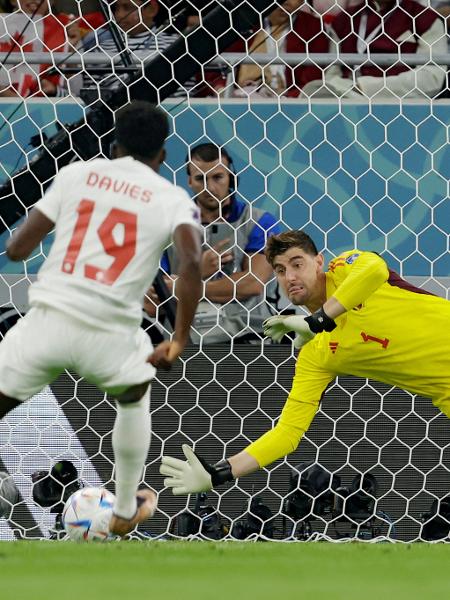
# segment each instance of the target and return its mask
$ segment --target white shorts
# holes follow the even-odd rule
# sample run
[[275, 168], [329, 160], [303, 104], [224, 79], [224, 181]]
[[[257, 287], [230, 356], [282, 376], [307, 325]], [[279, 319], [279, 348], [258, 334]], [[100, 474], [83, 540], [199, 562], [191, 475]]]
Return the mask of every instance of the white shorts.
[[34, 307], [10, 329], [0, 344], [0, 392], [14, 399], [24, 401], [40, 391], [66, 369], [74, 371], [102, 390], [112, 395], [120, 394], [131, 386], [151, 380], [155, 374], [155, 368], [146, 361], [154, 349], [147, 334], [141, 329], [118, 333], [96, 330], [54, 309], [41, 307]]

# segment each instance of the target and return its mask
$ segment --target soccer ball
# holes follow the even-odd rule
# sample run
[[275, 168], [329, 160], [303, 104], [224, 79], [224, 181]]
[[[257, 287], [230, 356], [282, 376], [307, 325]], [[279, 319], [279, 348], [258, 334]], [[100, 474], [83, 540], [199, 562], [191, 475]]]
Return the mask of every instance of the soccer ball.
[[87, 487], [76, 491], [70, 496], [65, 505], [62, 515], [62, 520], [64, 528], [70, 538], [76, 541], [106, 540], [113, 537], [109, 531], [109, 523], [113, 512], [113, 508], [115, 497], [112, 493], [105, 489], [96, 487]]

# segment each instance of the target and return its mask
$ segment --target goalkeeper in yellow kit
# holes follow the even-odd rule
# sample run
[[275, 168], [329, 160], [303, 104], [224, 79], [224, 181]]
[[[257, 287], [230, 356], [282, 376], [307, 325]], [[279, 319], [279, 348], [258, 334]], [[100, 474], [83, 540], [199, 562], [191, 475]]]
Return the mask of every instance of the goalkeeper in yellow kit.
[[327, 272], [323, 271], [324, 259], [309, 236], [300, 231], [291, 231], [269, 237], [265, 253], [276, 274], [279, 284], [293, 304], [305, 306], [312, 314], [307, 317], [296, 315], [271, 317], [265, 323], [265, 334], [278, 341], [288, 332], [296, 333], [295, 344], [300, 349], [292, 387], [277, 425], [238, 454], [210, 466], [188, 446], [182, 446], [187, 461], [163, 456], [160, 472], [167, 477], [164, 482], [176, 495], [200, 492], [255, 471], [294, 451], [313, 420], [326, 387], [339, 375], [351, 375], [378, 380], [430, 398], [435, 405], [450, 418], [450, 302], [414, 287], [389, 270], [384, 260], [376, 254], [355, 249], [344, 253], [331, 261]]

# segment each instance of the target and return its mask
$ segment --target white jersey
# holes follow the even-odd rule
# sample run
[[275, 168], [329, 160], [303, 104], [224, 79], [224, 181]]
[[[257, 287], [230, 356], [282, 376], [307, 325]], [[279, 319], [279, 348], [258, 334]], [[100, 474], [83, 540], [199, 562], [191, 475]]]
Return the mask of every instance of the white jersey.
[[172, 241], [172, 236], [177, 226], [183, 223], [199, 227], [199, 215], [198, 208], [183, 189], [170, 183], [146, 165], [130, 157], [115, 160], [99, 159], [88, 162], [76, 162], [62, 169], [55, 178], [51, 187], [35, 207], [55, 223], [55, 238], [49, 254], [39, 272], [37, 281], [29, 288], [30, 306], [51, 306], [92, 326], [110, 331], [128, 330], [132, 327], [138, 327], [142, 318], [142, 304], [145, 292], [154, 280], [164, 248]]

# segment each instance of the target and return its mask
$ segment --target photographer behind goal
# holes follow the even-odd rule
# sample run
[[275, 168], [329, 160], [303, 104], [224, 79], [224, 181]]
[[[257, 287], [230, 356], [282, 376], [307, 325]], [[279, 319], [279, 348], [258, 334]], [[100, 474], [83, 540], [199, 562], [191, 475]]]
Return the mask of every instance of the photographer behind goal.
[[[264, 249], [268, 236], [281, 230], [274, 215], [247, 202], [238, 193], [239, 177], [236, 173], [232, 156], [225, 149], [213, 143], [202, 143], [192, 148], [186, 159], [188, 182], [194, 201], [199, 208], [203, 237], [201, 271], [204, 284], [204, 293], [195, 315], [191, 337], [194, 343], [202, 342], [208, 344], [236, 341], [242, 343], [263, 338], [263, 323], [274, 311], [271, 305], [277, 302], [277, 293], [272, 271], [264, 256]], [[167, 275], [165, 279], [168, 289], [176, 295], [176, 279], [179, 268], [180, 255], [172, 244], [164, 254], [160, 265]], [[144, 307], [150, 317], [157, 315], [156, 307], [161, 300], [150, 287]]]

